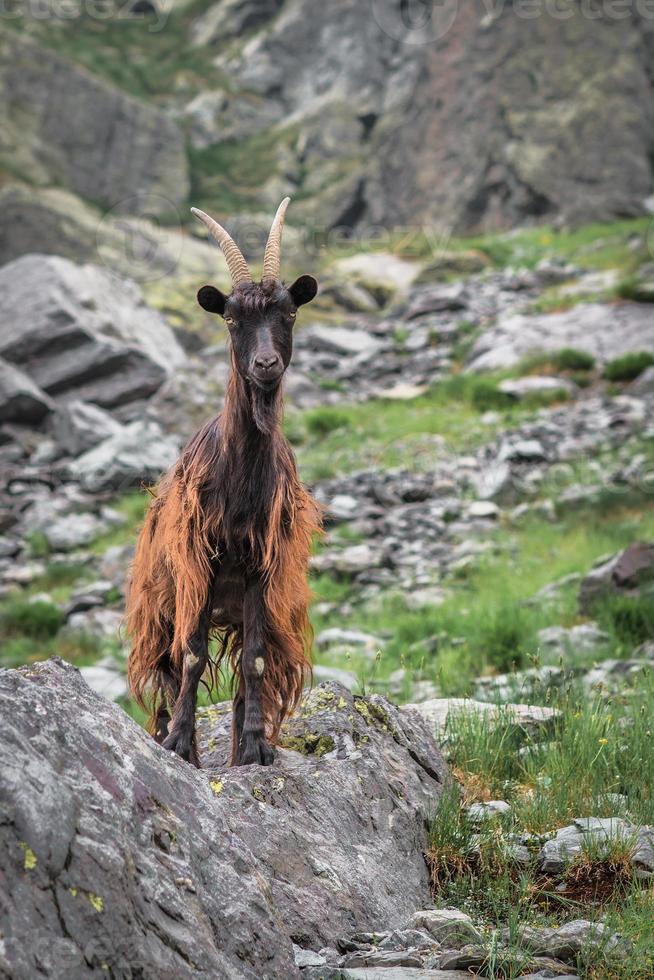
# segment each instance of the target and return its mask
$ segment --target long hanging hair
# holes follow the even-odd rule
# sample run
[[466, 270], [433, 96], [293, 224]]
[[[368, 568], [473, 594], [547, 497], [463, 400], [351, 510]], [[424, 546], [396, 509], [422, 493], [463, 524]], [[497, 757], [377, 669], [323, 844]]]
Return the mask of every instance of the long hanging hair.
[[[178, 691], [189, 641], [209, 603], [215, 570], [230, 552], [246, 559], [246, 571], [257, 575], [263, 584], [267, 660], [262, 693], [262, 707], [270, 742], [276, 742], [284, 718], [297, 704], [310, 669], [311, 630], [308, 617], [310, 594], [306, 575], [314, 537], [322, 528], [320, 508], [298, 478], [293, 452], [281, 431], [282, 388], [270, 395], [251, 389], [239, 374], [233, 361], [223, 412], [205, 424], [186, 447], [176, 465], [160, 481], [139, 536], [128, 587], [127, 627], [132, 643], [128, 669], [130, 687], [138, 704], [150, 713], [150, 731], [154, 731], [158, 709]], [[231, 668], [236, 699], [244, 695], [240, 664], [243, 642], [243, 624], [221, 617], [219, 591], [217, 609], [211, 613], [211, 635], [216, 642], [211, 658], [211, 681], [223, 666]], [[253, 302], [265, 302], [270, 290], [241, 279], [235, 287]], [[266, 454], [260, 453], [261, 439], [266, 439]], [[269, 255], [267, 270], [277, 272]]]

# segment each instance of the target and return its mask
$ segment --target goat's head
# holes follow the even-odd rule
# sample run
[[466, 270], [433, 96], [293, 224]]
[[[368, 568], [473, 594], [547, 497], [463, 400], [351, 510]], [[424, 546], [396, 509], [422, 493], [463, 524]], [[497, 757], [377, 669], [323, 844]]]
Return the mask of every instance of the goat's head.
[[294, 326], [298, 307], [313, 300], [317, 290], [317, 282], [312, 276], [304, 275], [288, 286], [280, 280], [281, 240], [286, 209], [291, 200], [287, 197], [280, 205], [272, 225], [264, 255], [262, 281], [255, 284], [241, 251], [223, 227], [202, 211], [192, 209], [193, 214], [204, 222], [212, 236], [222, 248], [232, 277], [232, 291], [228, 296], [213, 286], [203, 286], [198, 293], [198, 303], [207, 311], [223, 317], [230, 331], [236, 369], [249, 383], [266, 392], [275, 391], [291, 359]]

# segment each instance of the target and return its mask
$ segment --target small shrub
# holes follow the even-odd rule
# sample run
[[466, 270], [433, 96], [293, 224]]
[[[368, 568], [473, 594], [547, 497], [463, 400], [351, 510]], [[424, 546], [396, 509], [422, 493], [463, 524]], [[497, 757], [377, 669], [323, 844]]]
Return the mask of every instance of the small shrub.
[[654, 637], [654, 600], [651, 596], [639, 597], [616, 596], [603, 600], [597, 609], [598, 618], [602, 624], [616, 634], [619, 640], [626, 646], [632, 648]]
[[49, 556], [51, 550], [49, 542], [46, 535], [41, 531], [34, 531], [28, 536], [27, 541], [29, 553], [31, 557], [38, 558], [43, 558]]
[[580, 371], [585, 372], [592, 371], [596, 364], [595, 359], [591, 354], [574, 348], [562, 348], [555, 356], [554, 361], [557, 367], [561, 370]]
[[12, 600], [6, 604], [0, 613], [0, 628], [5, 635], [21, 635], [37, 639], [47, 639], [52, 637], [56, 634], [63, 623], [64, 619], [62, 611], [52, 603], [40, 600], [33, 602], [22, 600]]
[[641, 373], [654, 364], [654, 356], [648, 352], [643, 351], [626, 354], [607, 363], [604, 369], [604, 376], [607, 380], [617, 382], [624, 382], [631, 381], [638, 377]]
[[327, 406], [314, 409], [306, 415], [305, 420], [308, 431], [312, 434], [319, 437], [323, 437], [338, 429], [347, 428], [350, 426], [350, 417], [347, 413], [337, 408]]
[[474, 408], [481, 412], [493, 409], [504, 408], [508, 407], [511, 403], [511, 398], [499, 389], [496, 382], [486, 378], [477, 378], [472, 384], [470, 390], [470, 396], [471, 402]]

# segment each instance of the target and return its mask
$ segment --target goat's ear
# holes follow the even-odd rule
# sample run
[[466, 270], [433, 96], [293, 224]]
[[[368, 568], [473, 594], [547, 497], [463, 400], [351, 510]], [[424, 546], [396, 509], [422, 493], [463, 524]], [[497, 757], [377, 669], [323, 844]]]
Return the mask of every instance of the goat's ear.
[[313, 276], [307, 275], [302, 275], [293, 284], [288, 287], [293, 300], [296, 306], [299, 307], [310, 302], [316, 296], [318, 289], [318, 285], [317, 281]]
[[208, 312], [223, 315], [225, 308], [226, 298], [222, 292], [213, 286], [206, 285], [201, 287], [197, 294], [197, 299], [201, 307]]

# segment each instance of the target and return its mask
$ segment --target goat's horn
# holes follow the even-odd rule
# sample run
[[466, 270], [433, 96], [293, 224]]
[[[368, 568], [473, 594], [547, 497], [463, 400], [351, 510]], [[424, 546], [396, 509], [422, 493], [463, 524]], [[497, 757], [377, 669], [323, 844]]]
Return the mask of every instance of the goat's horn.
[[203, 222], [222, 250], [231, 274], [233, 287], [237, 286], [244, 281], [252, 282], [252, 277], [245, 259], [239, 248], [228, 233], [218, 222], [202, 211], [196, 208], [190, 208], [193, 215]]
[[281, 243], [286, 211], [291, 199], [287, 196], [280, 204], [272, 224], [265, 249], [263, 263], [263, 272], [262, 279], [279, 279], [281, 262]]

